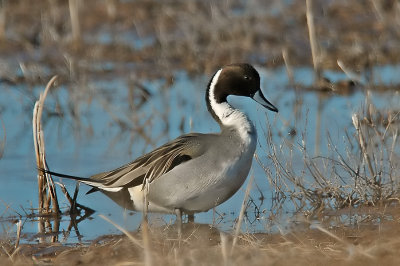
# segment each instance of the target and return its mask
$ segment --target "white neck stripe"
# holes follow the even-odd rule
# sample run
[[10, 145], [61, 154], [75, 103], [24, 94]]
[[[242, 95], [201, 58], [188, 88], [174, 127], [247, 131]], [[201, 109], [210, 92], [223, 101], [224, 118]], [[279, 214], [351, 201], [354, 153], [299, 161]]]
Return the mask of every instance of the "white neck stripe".
[[212, 109], [220, 120], [221, 124], [228, 127], [232, 126], [236, 128], [243, 139], [248, 138], [248, 134], [253, 131], [254, 131], [254, 127], [248, 119], [246, 115], [239, 110], [234, 108], [227, 102], [217, 103], [214, 92], [215, 92], [215, 88], [222, 70], [221, 68], [214, 76], [211, 82], [209, 90], [209, 101]]
[[223, 69], [219, 69], [214, 76], [210, 85], [209, 94], [209, 100], [212, 108], [215, 113], [221, 122], [224, 124], [224, 118], [228, 117], [233, 112], [233, 108], [227, 103], [217, 103], [216, 101], [214, 91], [215, 93], [215, 87], [218, 81], [220, 75]]

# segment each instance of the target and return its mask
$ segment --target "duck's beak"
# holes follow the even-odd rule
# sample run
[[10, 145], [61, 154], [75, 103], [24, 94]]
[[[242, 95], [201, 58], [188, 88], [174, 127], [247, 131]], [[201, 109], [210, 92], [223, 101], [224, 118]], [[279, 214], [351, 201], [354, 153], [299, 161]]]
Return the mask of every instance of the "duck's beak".
[[261, 89], [259, 89], [252, 97], [253, 101], [254, 100], [266, 108], [274, 112], [278, 112], [278, 109], [271, 103], [266, 99], [262, 93]]

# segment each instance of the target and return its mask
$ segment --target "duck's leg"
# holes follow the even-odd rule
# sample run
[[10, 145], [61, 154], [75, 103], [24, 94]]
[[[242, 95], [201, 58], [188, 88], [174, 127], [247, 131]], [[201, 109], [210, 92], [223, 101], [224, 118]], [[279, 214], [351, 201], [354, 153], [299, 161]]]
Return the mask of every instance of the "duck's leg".
[[178, 235], [179, 239], [181, 238], [182, 234], [182, 213], [181, 209], [177, 209], [179, 208], [175, 209], [175, 212], [177, 221], [178, 231]]

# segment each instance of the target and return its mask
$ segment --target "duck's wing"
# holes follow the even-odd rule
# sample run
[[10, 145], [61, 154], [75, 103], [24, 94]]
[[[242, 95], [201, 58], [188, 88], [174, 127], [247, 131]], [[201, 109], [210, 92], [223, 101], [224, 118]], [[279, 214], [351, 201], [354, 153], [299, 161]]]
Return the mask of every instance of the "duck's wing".
[[200, 145], [205, 140], [203, 134], [195, 133], [183, 135], [172, 141], [138, 158], [132, 162], [122, 166], [114, 170], [97, 174], [90, 177], [89, 181], [91, 186], [94, 186], [107, 191], [117, 191], [125, 187], [132, 187], [142, 185], [146, 179], [150, 182], [173, 169], [174, 167], [200, 156], [204, 153], [204, 145]]

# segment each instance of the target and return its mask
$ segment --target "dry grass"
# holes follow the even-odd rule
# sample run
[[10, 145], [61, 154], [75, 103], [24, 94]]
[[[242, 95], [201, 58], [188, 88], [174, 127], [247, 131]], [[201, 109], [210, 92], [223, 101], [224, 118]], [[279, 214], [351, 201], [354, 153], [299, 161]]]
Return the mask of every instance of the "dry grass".
[[[74, 82], [98, 74], [108, 74], [105, 70], [94, 66], [100, 63], [112, 61], [116, 63], [113, 75], [127, 76], [127, 69], [118, 64], [134, 63], [137, 77], [163, 77], [175, 70], [185, 69], [192, 73], [210, 73], [223, 64], [239, 61], [245, 61], [255, 64], [267, 66], [279, 66], [284, 63], [282, 52], [284, 48], [293, 65], [311, 65], [313, 60], [318, 69], [337, 69], [336, 60], [340, 60], [356, 69], [363, 70], [373, 65], [397, 62], [400, 56], [399, 45], [398, 14], [400, 10], [397, 1], [353, 1], [349, 3], [343, 0], [331, 2], [324, 0], [314, 0], [307, 10], [305, 0], [297, 0], [285, 5], [277, 0], [265, 2], [259, 1], [244, 2], [235, 0], [222, 2], [206, 1], [115, 1], [89, 0], [82, 3], [76, 0], [64, 1], [42, 1], [28, 8], [23, 0], [7, 1], [1, 11], [7, 9], [7, 19], [0, 27], [4, 28], [0, 48], [0, 54], [8, 58], [15, 54], [26, 54], [23, 64], [27, 66], [27, 73], [35, 74], [30, 78], [4, 75], [0, 77], [15, 82], [21, 81], [35, 83], [47, 80], [56, 72], [62, 80]], [[39, 50], [43, 57], [37, 59], [34, 55]], [[45, 68], [41, 71], [35, 72], [38, 64]], [[124, 42], [126, 34], [134, 37]], [[51, 69], [50, 74], [46, 69]]]
[[[367, 96], [364, 108], [346, 119], [353, 122], [354, 127], [343, 131], [344, 151], [340, 151], [327, 133], [329, 156], [322, 156], [318, 153], [313, 157], [313, 152], [309, 150], [305, 139], [307, 132], [303, 132], [301, 142], [297, 144], [288, 139], [283, 139], [281, 144], [272, 141], [271, 129], [266, 135], [268, 146], [268, 157], [272, 162], [272, 167], [268, 167], [257, 157], [258, 161], [264, 169], [274, 193], [273, 198], [277, 201], [290, 201], [296, 211], [310, 212], [311, 216], [334, 210], [338, 210], [349, 207], [372, 206], [382, 206], [399, 202], [400, 168], [400, 148], [398, 138], [400, 127], [399, 119], [400, 115], [399, 111], [388, 110], [379, 110], [369, 101]], [[293, 159], [294, 153], [303, 159], [303, 164], [294, 166]]]
[[[193, 225], [189, 228], [185, 228], [181, 242], [176, 237], [176, 232], [174, 228], [152, 228], [149, 241], [151, 245], [150, 254], [153, 265], [283, 265], [398, 265], [400, 260], [396, 253], [400, 245], [400, 233], [398, 221], [383, 222], [380, 226], [369, 226], [354, 228], [343, 227], [326, 229], [320, 226], [300, 232], [293, 232], [286, 234], [241, 234], [232, 254], [223, 250], [231, 246], [233, 237], [225, 233], [221, 234], [207, 225]], [[8, 245], [2, 242], [3, 250], [0, 254], [0, 262], [4, 265], [13, 265], [50, 263], [60, 265], [96, 265], [100, 264], [119, 265], [145, 264], [146, 257], [142, 248], [143, 244], [134, 243], [126, 236], [112, 236], [96, 240], [89, 246], [65, 247], [58, 245], [21, 245], [19, 252], [11, 258], [6, 255]], [[133, 234], [134, 239], [142, 239], [141, 232]], [[399, 218], [398, 209], [395, 217]]]

